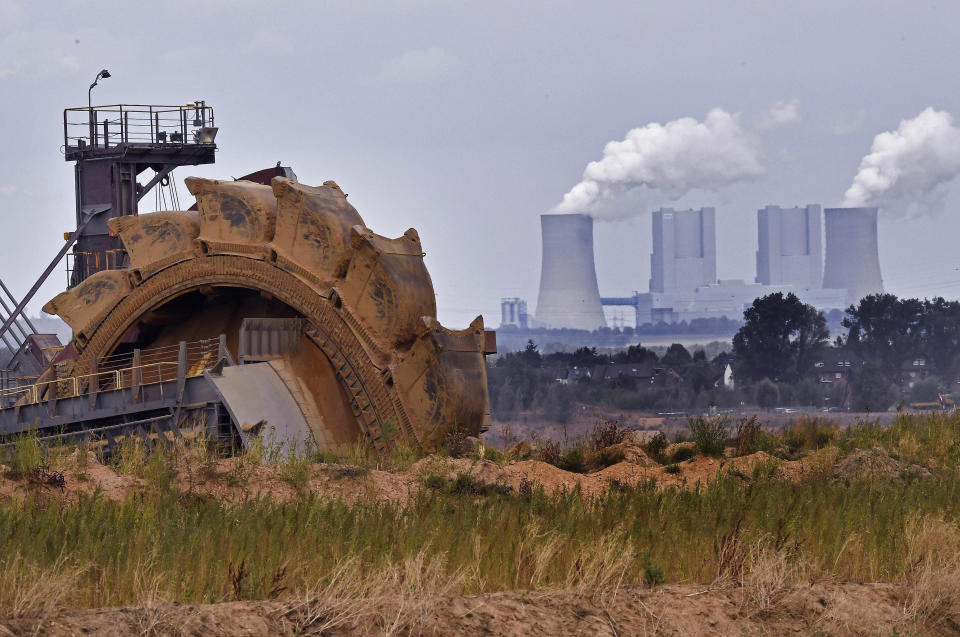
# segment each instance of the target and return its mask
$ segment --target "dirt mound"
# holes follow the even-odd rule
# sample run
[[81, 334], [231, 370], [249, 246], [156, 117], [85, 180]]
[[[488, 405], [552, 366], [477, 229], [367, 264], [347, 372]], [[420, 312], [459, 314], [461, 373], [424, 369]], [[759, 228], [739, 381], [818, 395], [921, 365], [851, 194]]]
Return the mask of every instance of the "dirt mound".
[[874, 449], [857, 451], [842, 459], [834, 465], [834, 476], [849, 483], [856, 480], [899, 480], [921, 478], [925, 478], [931, 475], [929, 471], [920, 465], [904, 463], [890, 456], [883, 447], [875, 447]]
[[[744, 589], [683, 586], [584, 593], [571, 591], [531, 592], [507, 592], [423, 600], [421, 609], [396, 632], [429, 635], [500, 635], [512, 637], [586, 635], [708, 635], [813, 633], [821, 635], [867, 635], [913, 633], [914, 627], [899, 605], [899, 591], [894, 585], [843, 583], [822, 583], [780, 590], [765, 608], [758, 609]], [[0, 635], [42, 634], [54, 637], [83, 634], [114, 636], [135, 634], [178, 635], [292, 635], [293, 627], [289, 621], [294, 604], [279, 602], [235, 602], [194, 606], [168, 604], [145, 607], [62, 612], [43, 619], [0, 619]], [[321, 634], [334, 635], [384, 634], [384, 614], [373, 605], [359, 608], [354, 615], [330, 604], [329, 612], [312, 608], [317, 629], [322, 621], [328, 624]], [[313, 630], [313, 624], [297, 628]]]
[[[734, 458], [695, 457], [669, 466], [659, 466], [631, 442], [614, 445], [626, 459], [593, 473], [573, 473], [538, 460], [528, 460], [502, 465], [486, 460], [429, 456], [416, 462], [407, 470], [380, 470], [340, 464], [260, 465], [241, 457], [205, 461], [179, 460], [174, 471], [174, 483], [183, 494], [235, 503], [253, 497], [269, 497], [285, 503], [305, 493], [352, 502], [359, 500], [405, 504], [422, 489], [430, 475], [453, 480], [460, 474], [469, 474], [478, 484], [510, 486], [515, 492], [527, 483], [542, 487], [548, 495], [578, 489], [586, 496], [597, 496], [611, 488], [633, 487], [651, 480], [663, 487], [701, 484], [728, 472], [750, 480], [759, 464], [771, 464], [781, 478], [800, 481], [812, 473], [830, 472], [841, 480], [922, 478], [931, 475], [924, 467], [904, 463], [891, 457], [881, 448], [856, 452], [836, 463], [836, 447], [824, 448], [798, 461], [782, 461], [762, 452]], [[75, 454], [59, 460], [53, 469], [63, 472], [64, 485], [55, 487], [26, 478], [13, 478], [0, 467], [0, 498], [23, 498], [32, 493], [62, 494], [69, 502], [98, 491], [107, 498], [119, 500], [132, 491], [149, 488], [146, 479], [118, 472], [114, 466], [101, 464], [90, 453], [84, 461]]]
[[631, 441], [625, 441], [606, 448], [607, 452], [613, 454], [622, 454], [625, 461], [642, 466], [657, 466], [656, 462], [649, 458], [643, 448], [636, 443]]

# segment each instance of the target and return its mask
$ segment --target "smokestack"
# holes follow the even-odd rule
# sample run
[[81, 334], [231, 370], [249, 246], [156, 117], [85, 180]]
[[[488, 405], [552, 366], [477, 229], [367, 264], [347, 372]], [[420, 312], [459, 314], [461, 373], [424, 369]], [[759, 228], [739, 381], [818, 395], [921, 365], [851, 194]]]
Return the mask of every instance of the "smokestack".
[[823, 288], [848, 289], [848, 302], [854, 304], [866, 295], [882, 293], [883, 287], [878, 254], [877, 225], [878, 207], [862, 207], [858, 208], [828, 208], [824, 210], [826, 245], [826, 256], [824, 269]]
[[542, 214], [541, 218], [542, 240], [542, 261], [540, 289], [535, 318], [553, 328], [567, 328], [593, 330], [606, 326], [599, 293], [594, 260], [593, 235], [593, 218], [583, 214]]

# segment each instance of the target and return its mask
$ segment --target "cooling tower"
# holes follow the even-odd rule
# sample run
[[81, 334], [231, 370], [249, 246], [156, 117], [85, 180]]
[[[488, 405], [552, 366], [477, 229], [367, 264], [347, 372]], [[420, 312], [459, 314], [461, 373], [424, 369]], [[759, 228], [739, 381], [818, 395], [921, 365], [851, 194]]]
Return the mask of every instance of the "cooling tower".
[[823, 287], [847, 289], [848, 302], [854, 304], [864, 296], [883, 292], [883, 288], [878, 253], [877, 224], [878, 209], [874, 207], [861, 208], [829, 208], [824, 210], [826, 246]]
[[593, 330], [606, 326], [601, 304], [594, 261], [593, 234], [593, 221], [590, 216], [581, 214], [543, 214], [541, 218], [542, 242], [542, 261], [540, 289], [535, 318], [553, 328], [567, 328]]

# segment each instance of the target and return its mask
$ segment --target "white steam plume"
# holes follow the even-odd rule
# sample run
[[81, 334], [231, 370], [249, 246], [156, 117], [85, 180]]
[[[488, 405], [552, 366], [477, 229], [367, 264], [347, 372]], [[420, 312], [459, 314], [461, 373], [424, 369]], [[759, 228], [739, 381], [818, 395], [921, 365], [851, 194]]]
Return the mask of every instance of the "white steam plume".
[[606, 143], [601, 160], [588, 163], [581, 182], [564, 195], [562, 202], [551, 211], [555, 213], [588, 213], [599, 219], [636, 214], [643, 211], [634, 207], [628, 211], [612, 209], [604, 203], [621, 194], [640, 188], [656, 190], [661, 199], [676, 200], [695, 188], [714, 189], [739, 181], [761, 177], [763, 173], [760, 148], [755, 139], [741, 128], [737, 116], [715, 107], [702, 122], [689, 117], [681, 118], [664, 124], [654, 123], [629, 131], [624, 140]]
[[910, 209], [936, 211], [942, 204], [946, 185], [960, 174], [960, 129], [954, 125], [951, 114], [928, 107], [913, 119], [903, 120], [895, 131], [886, 131], [875, 136], [870, 153], [863, 158], [852, 184], [845, 194], [843, 205], [849, 207], [878, 205], [888, 212], [905, 215]]
[[786, 125], [798, 123], [800, 121], [799, 100], [796, 98], [788, 102], [779, 101], [761, 118], [757, 128], [761, 131], [768, 131]]

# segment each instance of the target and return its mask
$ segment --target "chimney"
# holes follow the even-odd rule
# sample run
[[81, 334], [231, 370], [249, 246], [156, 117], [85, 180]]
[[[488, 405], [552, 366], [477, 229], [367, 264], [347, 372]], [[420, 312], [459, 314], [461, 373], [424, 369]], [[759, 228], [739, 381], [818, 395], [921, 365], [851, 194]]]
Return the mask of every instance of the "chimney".
[[593, 330], [606, 326], [599, 293], [594, 260], [593, 235], [593, 218], [583, 214], [542, 214], [541, 219], [542, 241], [542, 261], [540, 289], [535, 318], [553, 328], [567, 328]]
[[847, 289], [848, 303], [855, 304], [865, 295], [883, 293], [883, 287], [878, 254], [877, 224], [878, 208], [874, 207], [856, 208], [828, 208], [824, 210], [826, 251], [823, 281], [823, 288]]

